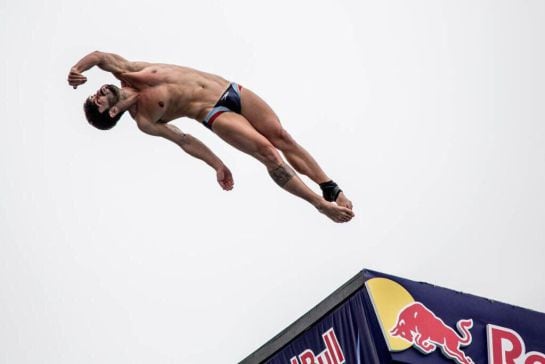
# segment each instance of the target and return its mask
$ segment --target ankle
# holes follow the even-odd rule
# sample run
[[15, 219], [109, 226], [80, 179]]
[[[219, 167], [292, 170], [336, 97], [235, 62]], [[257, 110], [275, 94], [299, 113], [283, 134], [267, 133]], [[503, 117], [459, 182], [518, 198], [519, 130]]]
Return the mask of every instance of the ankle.
[[325, 209], [325, 207], [329, 204], [326, 200], [321, 197], [318, 196], [314, 201], [310, 201], [312, 205], [314, 205], [317, 209], [321, 211]]

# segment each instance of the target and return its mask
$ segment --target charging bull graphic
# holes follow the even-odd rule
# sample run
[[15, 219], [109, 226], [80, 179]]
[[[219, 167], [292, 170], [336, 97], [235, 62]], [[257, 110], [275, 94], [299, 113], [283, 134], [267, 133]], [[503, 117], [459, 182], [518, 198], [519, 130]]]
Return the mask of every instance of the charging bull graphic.
[[472, 341], [472, 336], [469, 330], [473, 325], [472, 319], [458, 321], [457, 327], [462, 336], [448, 326], [429, 309], [419, 302], [413, 302], [401, 310], [398, 316], [396, 325], [390, 332], [391, 335], [400, 337], [413, 344], [413, 346], [424, 354], [428, 354], [432, 352], [439, 346], [444, 355], [460, 364], [474, 364], [473, 360], [462, 351], [460, 347], [469, 345]]

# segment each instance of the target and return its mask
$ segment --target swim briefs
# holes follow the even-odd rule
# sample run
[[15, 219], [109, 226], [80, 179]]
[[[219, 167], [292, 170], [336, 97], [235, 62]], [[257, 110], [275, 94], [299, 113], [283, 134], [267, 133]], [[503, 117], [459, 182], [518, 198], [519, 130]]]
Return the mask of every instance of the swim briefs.
[[209, 112], [203, 121], [204, 126], [212, 130], [212, 125], [216, 118], [220, 115], [225, 112], [234, 112], [240, 114], [241, 112], [241, 99], [240, 92], [243, 87], [235, 83], [230, 83], [227, 89], [222, 95], [219, 100]]

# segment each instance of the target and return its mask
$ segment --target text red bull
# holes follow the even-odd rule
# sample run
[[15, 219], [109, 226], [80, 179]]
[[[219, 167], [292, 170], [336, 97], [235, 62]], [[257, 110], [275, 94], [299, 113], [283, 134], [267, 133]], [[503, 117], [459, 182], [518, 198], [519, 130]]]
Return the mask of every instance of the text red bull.
[[525, 343], [521, 336], [516, 331], [506, 328], [489, 324], [487, 327], [487, 335], [489, 364], [545, 364], [545, 354], [534, 351], [527, 353], [526, 354]]
[[398, 315], [397, 321], [395, 327], [391, 329], [390, 335], [400, 337], [413, 344], [413, 346], [424, 354], [428, 354], [434, 351], [439, 347], [444, 355], [460, 364], [474, 364], [473, 360], [463, 352], [460, 347], [471, 345], [472, 340], [472, 336], [469, 331], [473, 326], [473, 322], [471, 319], [458, 321], [457, 326], [461, 336], [445, 323], [430, 310], [420, 302], [413, 302], [402, 309]]
[[297, 356], [292, 357], [290, 360], [290, 364], [345, 364], [345, 358], [340, 344], [336, 336], [334, 329], [331, 328], [321, 335], [326, 348], [316, 356], [311, 349], [307, 349]]

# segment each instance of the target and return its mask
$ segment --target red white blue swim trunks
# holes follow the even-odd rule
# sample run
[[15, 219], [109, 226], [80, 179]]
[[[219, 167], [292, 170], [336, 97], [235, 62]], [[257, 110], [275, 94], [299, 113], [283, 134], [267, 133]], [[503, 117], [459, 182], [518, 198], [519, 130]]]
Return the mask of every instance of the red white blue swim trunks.
[[230, 83], [226, 90], [212, 109], [208, 113], [203, 121], [204, 126], [212, 130], [212, 125], [215, 119], [220, 115], [225, 112], [233, 112], [241, 114], [241, 99], [240, 92], [243, 87], [235, 83]]

